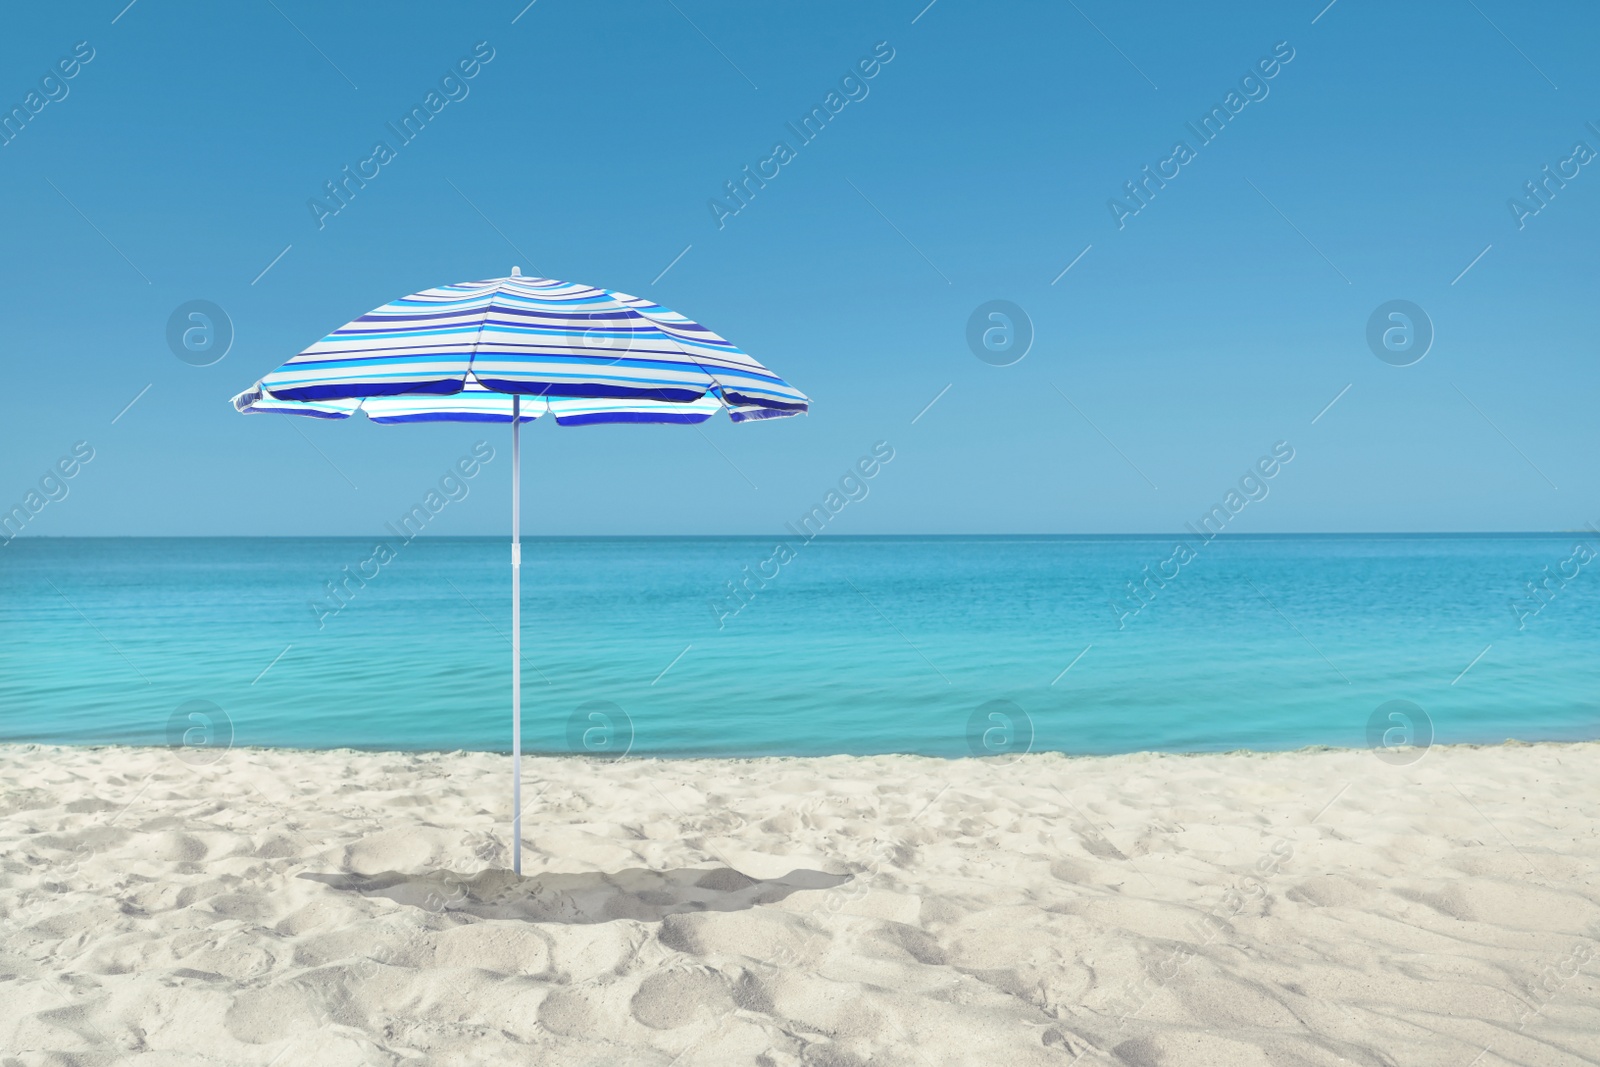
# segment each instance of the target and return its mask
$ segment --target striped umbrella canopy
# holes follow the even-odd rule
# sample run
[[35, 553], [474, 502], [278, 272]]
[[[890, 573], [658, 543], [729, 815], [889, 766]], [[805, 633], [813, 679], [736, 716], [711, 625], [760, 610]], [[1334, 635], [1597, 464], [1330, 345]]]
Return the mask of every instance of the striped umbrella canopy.
[[520, 425], [549, 413], [562, 426], [607, 423], [700, 424], [722, 409], [736, 423], [806, 413], [809, 399], [717, 333], [659, 304], [620, 292], [537, 277], [525, 277], [514, 267], [510, 276], [432, 288], [388, 303], [334, 331], [233, 398], [237, 411], [341, 419], [360, 413], [378, 423], [450, 421], [512, 424], [512, 544], [513, 866], [520, 875], [521, 818], [520, 489]]
[[523, 275], [514, 267], [511, 276], [437, 287], [393, 301], [336, 330], [233, 399], [238, 410], [343, 419], [359, 411], [379, 422], [438, 421], [511, 421], [514, 398], [523, 397], [519, 417], [526, 422], [548, 412], [562, 425], [614, 422], [700, 423], [724, 408], [735, 422], [803, 414], [809, 399], [717, 333], [653, 302], [619, 292]]

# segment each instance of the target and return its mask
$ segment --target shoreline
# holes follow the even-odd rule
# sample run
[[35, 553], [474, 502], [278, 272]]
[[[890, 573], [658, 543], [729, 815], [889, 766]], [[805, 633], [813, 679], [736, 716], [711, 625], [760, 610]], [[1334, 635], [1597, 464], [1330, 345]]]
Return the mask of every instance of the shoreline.
[[679, 760], [525, 757], [524, 875], [508, 872], [509, 757], [493, 754], [240, 749], [204, 752], [214, 763], [186, 764], [177, 749], [0, 744], [0, 968], [13, 1009], [0, 1022], [0, 1045], [25, 1063], [149, 1057], [153, 1064], [601, 1063], [803, 1065], [1016, 1064], [1412, 1064], [1457, 1067], [1490, 1049], [1504, 1062], [1584, 1064], [1600, 1022], [1594, 959], [1600, 951], [1600, 786], [1593, 773], [1600, 742], [1517, 743], [1437, 746], [1414, 764], [1393, 766], [1366, 750], [963, 758], [854, 756]]
[[[940, 756], [903, 752], [742, 755], [698, 755], [646, 754], [614, 756], [523, 749], [523, 760], [576, 760], [600, 763], [627, 762], [689, 763], [891, 758], [949, 763], [979, 763], [1004, 764], [1055, 757], [1067, 760], [1108, 760], [1137, 757], [1189, 758], [1311, 755], [1329, 753], [1372, 753], [1373, 748], [1314, 744], [1291, 749], [1166, 750], [1144, 749], [1105, 753], [1075, 753], [1056, 750], [1041, 750], [990, 756]], [[485, 756], [510, 758], [511, 750], [463, 749], [356, 748], [347, 746], [323, 748], [259, 745], [231, 745], [216, 752], [264, 753], [345, 754], [360, 756]], [[1434, 751], [1600, 745], [1600, 736], [1589, 738], [1532, 741], [1510, 737], [1494, 742], [1435, 742], [1423, 748], [1421, 754], [1407, 763], [1421, 762]], [[95, 742], [73, 743], [0, 740], [0, 754], [6, 749], [82, 751], [179, 752], [184, 746]], [[1387, 751], [1412, 751], [1391, 748]]]

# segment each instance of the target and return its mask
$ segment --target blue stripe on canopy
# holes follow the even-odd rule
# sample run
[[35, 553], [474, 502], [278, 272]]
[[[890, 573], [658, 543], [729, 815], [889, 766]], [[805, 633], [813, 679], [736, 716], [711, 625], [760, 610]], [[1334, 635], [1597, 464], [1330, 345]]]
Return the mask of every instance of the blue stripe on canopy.
[[450, 421], [511, 421], [511, 393], [523, 395], [523, 420], [550, 412], [562, 426], [618, 422], [700, 423], [722, 408], [737, 422], [805, 413], [809, 399], [731, 343], [705, 327], [651, 301], [608, 290], [514, 273], [509, 277], [437, 287], [388, 303], [328, 335], [233, 399], [240, 412], [297, 414], [322, 418], [346, 418], [359, 411], [377, 422]]
[[[374, 422], [388, 424], [437, 421], [510, 423], [512, 419], [512, 396], [487, 389], [473, 382], [459, 393], [449, 396], [414, 394], [328, 401], [281, 401], [263, 393], [237, 406], [241, 412], [294, 414], [327, 419], [343, 419], [360, 412]], [[522, 397], [520, 422], [529, 423], [549, 412], [560, 426], [605, 423], [645, 423], [694, 424], [703, 423], [726, 405], [709, 395], [690, 402], [679, 403], [608, 399], [547, 399], [540, 397]], [[732, 421], [741, 421], [751, 417], [738, 408], [728, 408]], [[772, 415], [795, 414], [786, 410]]]

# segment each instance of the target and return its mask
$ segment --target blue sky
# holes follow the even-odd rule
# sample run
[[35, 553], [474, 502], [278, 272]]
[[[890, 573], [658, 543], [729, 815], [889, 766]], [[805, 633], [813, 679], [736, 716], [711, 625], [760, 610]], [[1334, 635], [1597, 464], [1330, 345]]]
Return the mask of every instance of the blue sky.
[[[1540, 205], [1522, 189], [1599, 139], [1600, 71], [1591, 56], [1600, 14], [1580, 2], [1541, 5], [1537, 19], [1505, 0], [1380, 5], [1360, 0], [1181, 4], [1043, 3], [723, 4], [705, 0], [341, 6], [282, 0], [213, 5], [118, 0], [10, 11], [0, 47], [0, 109], [54, 95], [0, 147], [4, 393], [0, 395], [0, 503], [16, 503], [80, 440], [95, 454], [28, 526], [28, 534], [368, 534], [410, 506], [482, 435], [503, 448], [508, 431], [239, 417], [226, 399], [333, 328], [394, 297], [437, 284], [522, 270], [642, 294], [707, 323], [812, 395], [809, 417], [748, 426], [532, 429], [524, 441], [527, 533], [773, 533], [815, 504], [876, 441], [890, 441], [896, 457], [835, 524], [839, 532], [1152, 532], [1177, 530], [1215, 503], [1279, 440], [1296, 454], [1230, 530], [1561, 530], [1600, 520], [1600, 478], [1592, 462], [1599, 167], [1582, 164]], [[371, 147], [482, 41], [494, 56], [381, 172], [320, 228], [307, 202]], [[1024, 308], [1035, 334], [1027, 357], [1006, 367], [979, 360], [965, 340], [973, 309], [998, 298]], [[198, 368], [168, 349], [167, 319], [191, 299], [223, 307], [236, 333], [226, 358]], [[1436, 335], [1420, 362], [1393, 367], [1367, 346], [1368, 318], [1392, 299], [1420, 305]], [[440, 533], [504, 532], [509, 464], [496, 461], [438, 524]], [[782, 139], [795, 156], [721, 228], [710, 201]], [[892, 55], [808, 144], [787, 130], [875, 52]], [[1194, 153], [1122, 226], [1109, 202], [1183, 140]], [[1230, 118], [1208, 144], [1187, 126], [1220, 105]], [[40, 83], [65, 58], [73, 77]]]

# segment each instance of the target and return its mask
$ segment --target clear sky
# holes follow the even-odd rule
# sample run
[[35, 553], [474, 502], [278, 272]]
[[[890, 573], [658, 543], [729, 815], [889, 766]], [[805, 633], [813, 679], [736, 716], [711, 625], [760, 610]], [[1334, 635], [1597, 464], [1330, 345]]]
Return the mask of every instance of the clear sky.
[[[0, 193], [6, 212], [0, 270], [0, 505], [18, 502], [81, 440], [95, 453], [28, 524], [28, 534], [367, 534], [412, 505], [482, 436], [502, 449], [438, 532], [489, 535], [507, 529], [508, 429], [332, 423], [235, 414], [227, 398], [329, 331], [393, 297], [440, 284], [522, 271], [642, 294], [708, 324], [810, 394], [810, 416], [747, 426], [534, 428], [524, 438], [527, 533], [773, 533], [817, 502], [879, 440], [896, 455], [833, 526], [839, 532], [1174, 532], [1218, 502], [1280, 440], [1295, 452], [1230, 531], [1547, 530], [1600, 522], [1594, 424], [1600, 163], [1599, 10], [1577, 0], [1529, 9], [1505, 0], [982, 4], [967, 0], [771, 5], [684, 0], [349, 4], [110, 1], [8, 7], [0, 43]], [[225, 358], [204, 367], [177, 358], [166, 337], [173, 312], [194, 299], [222, 307], [235, 333]], [[1368, 344], [1368, 319], [1395, 299], [1421, 307], [1435, 336], [1421, 361]], [[978, 358], [967, 339], [975, 309], [1010, 300], [1032, 320], [1032, 348]], [[393, 154], [335, 215], [307, 203], [383, 141]], [[433, 92], [438, 111], [408, 144], [389, 128]], [[738, 205], [724, 189], [747, 165], [773, 175]], [[808, 143], [786, 124], [837, 110]], [[442, 81], [464, 59], [473, 77]]]

